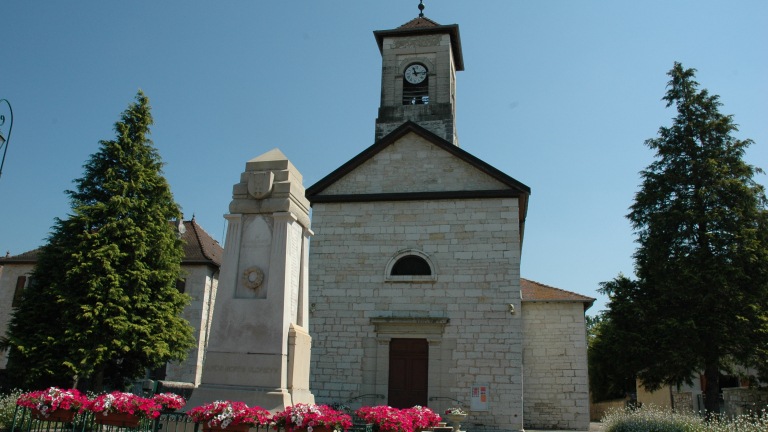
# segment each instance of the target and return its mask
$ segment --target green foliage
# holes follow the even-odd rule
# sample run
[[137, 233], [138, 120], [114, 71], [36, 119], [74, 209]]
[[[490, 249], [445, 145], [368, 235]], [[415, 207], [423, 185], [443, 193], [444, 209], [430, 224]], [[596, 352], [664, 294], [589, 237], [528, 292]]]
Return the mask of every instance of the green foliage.
[[8, 394], [0, 395], [0, 429], [10, 429], [13, 423], [13, 420], [16, 408], [16, 402], [23, 392], [20, 390], [13, 390]]
[[628, 216], [637, 235], [638, 248], [634, 256], [637, 281], [621, 276], [602, 284], [600, 291], [609, 296], [609, 309], [604, 316], [612, 323], [602, 331], [601, 352], [625, 373], [636, 373], [647, 389], [654, 390], [663, 385], [691, 384], [693, 378], [703, 371], [707, 377], [707, 400], [716, 403], [718, 373], [733, 363], [758, 367], [765, 374], [768, 370], [768, 215], [764, 188], [752, 179], [761, 170], [741, 160], [752, 140], [738, 140], [731, 134], [738, 130], [731, 116], [720, 114], [718, 97], [698, 88], [693, 71], [675, 62], [664, 100], [678, 109], [672, 127], [661, 127], [657, 138], [647, 140], [645, 144], [656, 152], [656, 160], [641, 173], [643, 183]]
[[630, 392], [635, 392], [636, 378], [633, 371], [628, 371], [614, 361], [617, 355], [611, 350], [622, 350], [624, 347], [621, 340], [616, 340], [617, 334], [614, 323], [599, 313], [594, 317], [587, 316], [588, 370], [590, 391], [593, 402], [623, 398]]
[[758, 414], [738, 416], [732, 419], [721, 416], [713, 416], [705, 420], [704, 418], [694, 413], [682, 413], [658, 408], [651, 405], [636, 409], [630, 408], [609, 411], [601, 421], [603, 423], [605, 432], [731, 432], [735, 431], [744, 432], [768, 432], [768, 414], [764, 411]]
[[145, 368], [154, 368], [169, 360], [182, 360], [193, 343], [192, 328], [179, 316], [190, 297], [177, 291], [175, 284], [180, 275], [183, 246], [169, 220], [182, 217], [163, 175], [160, 156], [147, 137], [152, 120], [148, 98], [140, 91], [115, 125], [116, 139], [100, 142], [100, 149], [84, 164], [85, 174], [75, 181], [75, 191], [68, 191], [72, 212], [65, 220], [57, 219], [47, 244], [41, 248], [32, 277], [37, 283], [26, 290], [24, 299], [13, 315], [4, 346], [12, 348], [9, 372], [26, 385], [39, 387], [71, 381], [75, 377], [91, 376], [93, 389], [99, 390], [104, 377], [116, 387], [122, 387], [125, 380], [143, 376]]

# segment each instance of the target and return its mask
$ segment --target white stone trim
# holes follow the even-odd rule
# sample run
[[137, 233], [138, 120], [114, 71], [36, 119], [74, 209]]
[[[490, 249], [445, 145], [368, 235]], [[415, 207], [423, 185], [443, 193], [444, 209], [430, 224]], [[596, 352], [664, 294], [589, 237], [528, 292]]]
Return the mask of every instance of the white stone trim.
[[[385, 268], [385, 273], [384, 278], [385, 282], [418, 283], [433, 283], [437, 282], [438, 269], [431, 257], [429, 255], [422, 251], [414, 249], [407, 249], [399, 251], [390, 259]], [[392, 268], [397, 261], [402, 258], [411, 255], [415, 255], [425, 260], [430, 267], [431, 275], [391, 275]]]

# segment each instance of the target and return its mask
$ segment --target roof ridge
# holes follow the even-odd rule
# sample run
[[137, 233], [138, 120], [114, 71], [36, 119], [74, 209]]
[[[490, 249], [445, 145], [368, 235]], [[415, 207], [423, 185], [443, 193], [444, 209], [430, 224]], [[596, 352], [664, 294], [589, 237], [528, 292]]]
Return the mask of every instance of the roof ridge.
[[525, 280], [532, 283], [545, 287], [559, 291], [579, 296], [580, 296], [587, 299], [597, 300], [594, 298], [590, 297], [574, 292], [555, 287], [535, 281], [521, 277], [521, 280]]
[[198, 228], [204, 231], [210, 238], [210, 235], [201, 227], [197, 223], [194, 219], [188, 221], [192, 226], [196, 238], [201, 251], [204, 257], [209, 260], [212, 260], [203, 244], [202, 240], [198, 231]]

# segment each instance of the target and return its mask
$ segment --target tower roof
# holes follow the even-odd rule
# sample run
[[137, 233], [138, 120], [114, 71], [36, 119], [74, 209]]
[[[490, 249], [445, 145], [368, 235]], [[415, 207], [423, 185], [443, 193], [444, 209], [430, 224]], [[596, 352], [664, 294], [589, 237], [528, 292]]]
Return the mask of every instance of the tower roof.
[[383, 41], [385, 37], [396, 37], [415, 36], [431, 34], [449, 34], [456, 70], [459, 71], [464, 71], [463, 57], [458, 24], [445, 25], [441, 25], [425, 17], [418, 17], [410, 21], [395, 29], [387, 30], [378, 30], [373, 32], [377, 42], [380, 52], [383, 52]]
[[425, 27], [430, 27], [439, 26], [441, 25], [432, 20], [426, 17], [417, 17], [406, 23], [398, 27], [398, 29], [405, 29]]

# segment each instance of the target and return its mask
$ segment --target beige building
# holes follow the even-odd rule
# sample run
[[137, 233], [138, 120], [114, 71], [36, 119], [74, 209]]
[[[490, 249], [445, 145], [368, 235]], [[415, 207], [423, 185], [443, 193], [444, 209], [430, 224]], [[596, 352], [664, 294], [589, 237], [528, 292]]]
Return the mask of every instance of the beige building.
[[[194, 329], [194, 335], [197, 341], [196, 347], [191, 349], [184, 363], [171, 362], [167, 366], [152, 372], [154, 378], [198, 384], [200, 380], [205, 351], [208, 341], [209, 328], [218, 281], [219, 270], [224, 250], [193, 218], [189, 221], [184, 221], [181, 237], [186, 243], [184, 247], [185, 255], [181, 266], [186, 275], [176, 284], [180, 291], [185, 292], [192, 297], [192, 303], [184, 308], [183, 316]], [[37, 260], [36, 251], [32, 251], [0, 259], [0, 334], [4, 335], [11, 316], [13, 306], [22, 298], [24, 289], [34, 282], [30, 276]], [[5, 368], [7, 361], [7, 353], [0, 353], [0, 369]]]
[[375, 130], [375, 143], [308, 189], [305, 194], [313, 207], [313, 237], [309, 261], [311, 332], [313, 339], [311, 389], [320, 403], [340, 402], [355, 406], [387, 404], [397, 407], [424, 405], [439, 411], [462, 404], [471, 414], [465, 423], [468, 429], [520, 430], [524, 427], [589, 429], [589, 414], [584, 311], [595, 299], [520, 279], [520, 261], [530, 188], [459, 147], [455, 123], [456, 72], [464, 69], [458, 24], [442, 26], [426, 18], [417, 18], [396, 29], [373, 32], [382, 55], [381, 104]]

